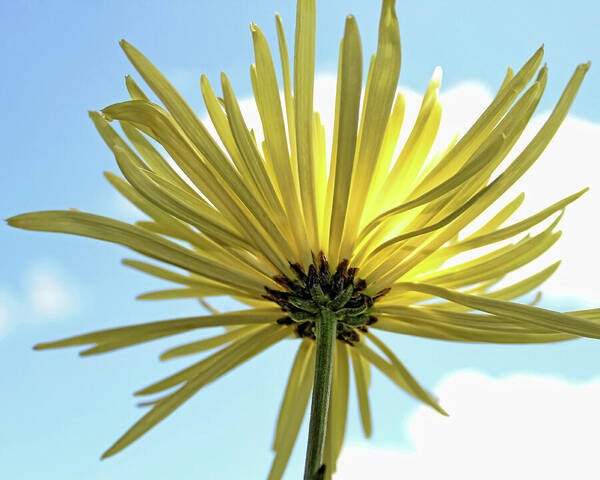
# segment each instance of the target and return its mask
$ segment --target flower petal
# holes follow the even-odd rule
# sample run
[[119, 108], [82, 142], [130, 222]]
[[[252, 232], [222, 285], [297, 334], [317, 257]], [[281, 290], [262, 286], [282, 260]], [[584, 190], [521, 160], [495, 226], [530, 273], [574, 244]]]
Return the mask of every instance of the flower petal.
[[292, 408], [296, 396], [305, 380], [306, 376], [311, 377], [307, 374], [310, 369], [309, 361], [313, 358], [315, 342], [307, 338], [303, 338], [297, 351], [287, 383], [278, 416], [272, 448], [276, 453], [278, 451], [280, 444], [285, 443], [283, 432], [287, 430], [287, 426], [291, 419], [295, 417], [296, 413]]
[[252, 276], [231, 267], [215, 261], [135, 226], [101, 216], [75, 211], [47, 211], [29, 213], [16, 216], [7, 220], [10, 226], [31, 230], [67, 233], [94, 238], [119, 244], [150, 257], [182, 268], [219, 282], [225, 281], [245, 292], [262, 295], [264, 283]]
[[221, 326], [242, 325], [273, 323], [281, 314], [280, 309], [273, 308], [246, 310], [212, 315], [165, 320], [121, 327], [107, 329], [79, 335], [56, 341], [37, 344], [33, 349], [40, 350], [94, 344], [98, 346], [107, 345], [121, 345], [111, 350], [141, 343], [158, 338], [174, 335], [196, 329]]
[[299, 0], [297, 4], [296, 31], [294, 50], [294, 103], [296, 146], [300, 192], [309, 245], [315, 253], [319, 250], [318, 237], [319, 227], [317, 209], [315, 162], [313, 148], [313, 105], [315, 62], [315, 46], [316, 12], [315, 0]]
[[290, 412], [294, 412], [283, 425], [280, 435], [280, 442], [277, 444], [275, 456], [267, 480], [280, 480], [282, 477], [290, 457], [306, 412], [312, 389], [312, 385], [314, 373], [314, 348], [308, 355], [307, 365], [306, 370], [296, 391], [296, 395], [292, 398], [292, 402], [290, 406]]
[[428, 257], [492, 204], [496, 200], [529, 169], [543, 151], [550, 141], [565, 117], [587, 70], [589, 69], [589, 64], [582, 64], [577, 68], [552, 113], [533, 139], [511, 164], [491, 183], [491, 188], [486, 191], [465, 215], [461, 216], [445, 230], [429, 241], [422, 244], [411, 254], [402, 261], [387, 275], [370, 286], [376, 291], [395, 281]]
[[436, 400], [425, 390], [421, 387], [405, 368], [398, 363], [391, 364], [386, 361], [370, 348], [363, 342], [357, 342], [354, 347], [366, 360], [379, 370], [397, 385], [410, 395], [430, 406], [443, 415], [448, 415], [438, 404]]
[[362, 56], [359, 32], [354, 17], [349, 16], [346, 21], [344, 36], [342, 41], [338, 87], [336, 95], [336, 103], [338, 107], [335, 120], [335, 137], [332, 156], [330, 175], [334, 177], [329, 236], [328, 255], [333, 265], [339, 264], [339, 248], [346, 219], [349, 205], [350, 186], [355, 163], [358, 121], [362, 80]]
[[600, 324], [570, 314], [556, 312], [536, 307], [466, 294], [429, 284], [408, 282], [401, 282], [395, 285], [400, 288], [428, 293], [453, 302], [486, 312], [509, 318], [527, 325], [537, 325], [554, 330], [584, 337], [600, 338]]
[[230, 330], [222, 334], [182, 345], [167, 350], [160, 355], [160, 360], [166, 360], [197, 353], [216, 348], [236, 340], [241, 337], [245, 336], [259, 328], [255, 325], [250, 325]]
[[369, 364], [351, 348], [350, 350], [356, 387], [361, 424], [363, 429], [364, 434], [368, 439], [372, 434], [372, 425], [371, 412], [368, 394], [370, 379], [368, 374]]
[[353, 213], [344, 229], [340, 258], [350, 258], [361, 222], [363, 212], [375, 169], [375, 164], [378, 158], [395, 95], [400, 69], [401, 54], [399, 28], [394, 6], [395, 0], [383, 0], [380, 20], [377, 52], [372, 67], [371, 79], [367, 87], [361, 118], [357, 148], [357, 167], [353, 174], [351, 188], [349, 210]]
[[134, 188], [130, 184], [120, 177], [109, 172], [105, 172], [104, 175], [109, 182], [119, 193], [136, 207], [155, 221], [156, 225], [160, 225], [161, 230], [160, 234], [186, 241], [194, 246], [203, 241], [199, 234], [183, 222], [163, 211], [144, 197]]
[[155, 403], [152, 409], [136, 423], [102, 455], [102, 459], [112, 456], [122, 450], [140, 437], [180, 406], [192, 396], [201, 388], [219, 378], [239, 365], [285, 337], [289, 330], [278, 325], [270, 325], [259, 332], [261, 336], [250, 337], [253, 341], [242, 342], [238, 341], [225, 349], [229, 348], [228, 355], [223, 355], [221, 362], [213, 362], [201, 373], [187, 380], [185, 384], [173, 393]]

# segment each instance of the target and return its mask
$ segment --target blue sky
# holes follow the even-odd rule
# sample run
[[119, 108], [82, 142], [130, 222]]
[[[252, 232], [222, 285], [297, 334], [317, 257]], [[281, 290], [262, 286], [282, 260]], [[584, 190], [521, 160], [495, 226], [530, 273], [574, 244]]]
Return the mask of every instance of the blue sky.
[[[0, 406], [0, 465], [6, 478], [90, 479], [161, 478], [194, 479], [265, 478], [271, 459], [270, 444], [277, 411], [293, 355], [292, 343], [283, 343], [208, 387], [141, 440], [116, 457], [100, 463], [99, 455], [141, 415], [129, 393], [188, 364], [189, 360], [160, 363], [156, 355], [180, 341], [174, 339], [108, 355], [79, 359], [75, 350], [34, 353], [30, 347], [37, 342], [121, 324], [198, 314], [202, 310], [195, 301], [135, 302], [136, 294], [161, 287], [163, 283], [119, 266], [121, 258], [134, 256], [120, 247], [72, 237], [16, 231], [1, 224], [0, 324]], [[293, 41], [294, 1], [159, 2], [155, 1], [50, 2], [24, 1], [0, 3], [3, 114], [0, 118], [3, 152], [3, 174], [0, 178], [0, 213], [3, 219], [30, 210], [74, 208], [129, 220], [136, 218], [122, 205], [102, 175], [102, 170], [117, 171], [113, 158], [91, 125], [86, 113], [125, 99], [124, 75], [135, 73], [117, 44], [123, 37], [140, 49], [165, 73], [203, 117], [199, 78], [204, 72], [216, 87], [221, 70], [227, 73], [239, 97], [250, 96], [249, 66], [253, 59], [249, 22], [260, 25], [275, 51], [274, 11], [281, 13], [290, 45]], [[600, 7], [594, 2], [494, 2], [438, 1], [397, 3], [403, 48], [401, 86], [422, 93], [436, 65], [444, 67], [443, 92], [472, 81], [494, 92], [510, 64], [517, 68], [544, 42], [550, 79], [539, 110], [550, 109], [578, 63], [591, 60], [593, 64], [571, 111], [585, 125], [600, 125]], [[599, 376], [600, 343], [587, 340], [547, 346], [507, 346], [463, 345], [394, 336], [388, 342], [422, 383], [432, 388], [457, 369], [476, 368], [487, 375], [500, 377], [517, 372], [557, 376], [568, 382], [588, 381]], [[322, 1], [318, 6], [317, 68], [320, 73], [334, 73], [345, 14], [357, 16], [365, 56], [375, 48], [380, 2]], [[406, 424], [418, 405], [380, 377], [373, 378], [374, 433], [371, 444], [377, 447], [406, 448], [412, 443]], [[572, 294], [545, 298], [545, 306], [573, 310], [591, 301]], [[351, 445], [362, 441], [353, 399], [347, 442]], [[304, 445], [300, 442], [286, 478], [299, 478]], [[530, 194], [552, 202], [553, 184]], [[594, 158], [577, 142], [571, 154]], [[596, 173], [579, 172], [598, 185]], [[47, 286], [48, 296], [35, 296]], [[585, 216], [584, 206], [572, 215]]]

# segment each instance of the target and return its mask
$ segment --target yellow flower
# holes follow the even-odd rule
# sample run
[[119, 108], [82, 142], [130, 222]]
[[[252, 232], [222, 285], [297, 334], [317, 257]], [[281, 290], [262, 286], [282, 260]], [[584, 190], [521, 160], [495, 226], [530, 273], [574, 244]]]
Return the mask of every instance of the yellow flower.
[[[313, 107], [315, 31], [315, 0], [299, 0], [292, 77], [281, 19], [276, 16], [285, 102], [282, 106], [273, 60], [263, 32], [252, 24], [256, 64], [251, 67], [251, 79], [265, 137], [262, 143], [247, 126], [227, 77], [222, 75], [222, 98], [217, 97], [205, 76], [201, 82], [203, 97], [220, 142], [216, 141], [162, 74], [135, 48], [123, 40], [125, 54], [164, 106], [153, 103], [129, 76], [126, 83], [132, 99], [89, 114], [97, 129], [114, 154], [125, 179], [107, 172], [110, 183], [151, 219], [131, 224], [78, 211], [45, 211], [14, 216], [7, 223], [23, 229], [77, 234], [120, 244], [150, 258], [187, 271], [187, 275], [139, 260], [124, 260], [123, 264], [181, 286], [142, 295], [145, 299], [200, 298], [227, 294], [251, 307], [244, 310], [119, 327], [35, 346], [39, 349], [91, 345], [82, 355], [96, 354], [206, 327], [226, 327], [226, 332], [163, 352], [161, 360], [218, 348], [217, 352], [181, 371], [135, 393], [159, 397], [143, 403], [151, 409], [103, 455], [115, 455], [158, 423], [203, 387], [279, 341], [293, 338], [298, 348], [280, 410], [273, 446], [275, 457], [269, 479], [281, 478], [297, 436], [311, 394], [315, 355], [315, 316], [325, 309], [337, 323], [333, 383], [324, 458], [330, 476], [344, 441], [351, 369], [355, 379], [360, 415], [366, 437], [372, 432], [368, 392], [372, 366], [409, 394], [445, 415], [435, 398], [417, 383], [394, 353], [372, 331], [379, 330], [459, 342], [524, 343], [554, 342], [582, 337], [600, 338], [600, 309], [560, 313], [510, 301], [538, 287], [556, 270], [558, 263], [499, 291], [491, 289], [498, 280], [547, 251], [561, 236], [555, 229], [566, 206], [585, 192], [578, 192], [521, 221], [506, 224], [524, 199], [520, 194], [476, 232], [461, 237], [463, 229], [488, 209], [538, 159], [565, 117], [589, 65], [579, 65], [549, 118], [533, 139], [501, 173], [496, 172], [536, 109], [546, 83], [547, 67], [541, 67], [542, 48], [514, 75], [510, 68], [495, 98], [466, 134], [439, 153], [430, 152], [442, 116], [438, 95], [440, 75], [436, 72], [427, 88], [416, 123], [398, 156], [394, 155], [403, 119], [404, 97], [396, 92], [400, 68], [400, 40], [393, 0], [383, 0], [376, 55], [371, 56], [362, 103], [363, 79], [361, 44], [355, 18], [348, 16], [340, 52], [334, 128], [330, 159], [326, 158], [325, 129]], [[458, 254], [496, 244], [501, 246], [470, 261], [446, 268], [444, 264]], [[525, 233], [550, 217], [556, 218], [544, 231], [530, 236]], [[178, 168], [156, 150], [159, 143]], [[127, 141], [109, 123], [117, 120]]]

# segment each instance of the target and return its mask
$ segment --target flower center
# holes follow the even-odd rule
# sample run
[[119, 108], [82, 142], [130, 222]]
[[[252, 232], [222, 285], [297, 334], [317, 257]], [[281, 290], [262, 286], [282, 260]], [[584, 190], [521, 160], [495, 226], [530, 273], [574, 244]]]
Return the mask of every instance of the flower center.
[[369, 313], [373, 303], [388, 291], [383, 291], [372, 297], [362, 293], [367, 287], [365, 280], [355, 278], [358, 268], [348, 268], [348, 260], [342, 260], [333, 274], [325, 256], [321, 251], [317, 261], [309, 266], [307, 274], [299, 264], [290, 264], [297, 278], [292, 280], [283, 275], [274, 277], [275, 282], [284, 287], [284, 291], [276, 290], [265, 287], [267, 294], [262, 296], [278, 304], [287, 315], [277, 321], [281, 324], [295, 325], [299, 336], [315, 339], [315, 322], [324, 310], [333, 313], [337, 321], [337, 338], [351, 345], [360, 340], [357, 330], [366, 332], [366, 326], [374, 323], [378, 320]]

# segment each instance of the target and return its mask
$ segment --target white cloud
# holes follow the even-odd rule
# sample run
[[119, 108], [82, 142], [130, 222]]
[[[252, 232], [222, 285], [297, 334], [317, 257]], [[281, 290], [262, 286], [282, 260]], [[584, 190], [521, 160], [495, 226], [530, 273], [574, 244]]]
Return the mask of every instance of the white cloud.
[[14, 313], [16, 302], [12, 293], [7, 290], [0, 289], [0, 339], [5, 336], [8, 330], [9, 324], [9, 320], [11, 317], [13, 311]]
[[81, 292], [69, 279], [65, 271], [52, 260], [38, 260], [22, 272], [21, 277], [9, 288], [4, 288], [0, 284], [0, 338], [4, 336], [15, 327], [33, 321], [61, 319], [71, 316], [78, 311], [81, 299]]
[[[568, 207], [558, 227], [563, 232], [559, 241], [543, 256], [504, 279], [498, 286], [506, 285], [533, 274], [558, 260], [563, 260], [560, 268], [541, 288], [549, 303], [577, 303], [588, 307], [597, 306], [599, 298], [595, 282], [595, 274], [600, 268], [600, 256], [595, 254], [600, 227], [593, 221], [596, 209], [600, 202], [600, 125], [570, 115], [565, 120], [547, 148], [526, 174], [510, 189], [490, 212], [494, 212], [520, 193], [525, 191], [525, 201], [513, 218], [505, 224], [510, 224], [534, 214], [561, 199], [590, 186], [590, 191]], [[490, 92], [476, 84], [464, 84], [441, 96], [444, 112], [439, 138], [443, 138], [444, 142], [435, 142], [442, 147], [456, 129], [463, 134], [492, 99]], [[541, 112], [534, 116], [506, 160], [511, 162], [531, 140], [548, 118], [549, 112]], [[476, 223], [480, 225], [492, 216], [486, 213]], [[421, 101], [419, 96], [412, 101]]]
[[600, 424], [597, 406], [600, 401], [600, 379], [580, 384], [570, 383], [557, 378], [526, 375], [515, 375], [503, 378], [493, 378], [477, 372], [466, 371], [452, 374], [436, 390], [444, 407], [452, 414], [450, 418], [443, 417], [426, 407], [420, 407], [408, 422], [409, 437], [413, 445], [411, 450], [378, 449], [360, 446], [345, 448], [339, 461], [337, 478], [347, 480], [370, 478], [381, 480], [401, 479], [424, 480], [439, 478], [458, 478], [462, 480], [543, 478], [548, 480], [570, 478], [581, 480], [597, 478], [597, 434]]
[[46, 318], [50, 318], [68, 315], [76, 309], [77, 305], [77, 296], [73, 287], [66, 282], [64, 275], [59, 268], [46, 262], [40, 262], [32, 267], [27, 277], [27, 303], [36, 315]]
[[[590, 187], [590, 191], [568, 207], [559, 227], [563, 232], [562, 236], [546, 258], [545, 265], [557, 259], [562, 259], [563, 263], [557, 272], [543, 287], [543, 291], [552, 297], [576, 298], [590, 306], [597, 306], [600, 299], [597, 287], [597, 273], [600, 268], [600, 257], [597, 253], [597, 240], [600, 228], [595, 220], [600, 200], [600, 125], [571, 116], [566, 119], [548, 148], [516, 187], [512, 192], [525, 191], [527, 196], [522, 211], [531, 214], [562, 198], [574, 193], [586, 187]], [[546, 119], [547, 113], [534, 118], [516, 148], [522, 147], [533, 135]], [[533, 273], [534, 265], [524, 270]]]

